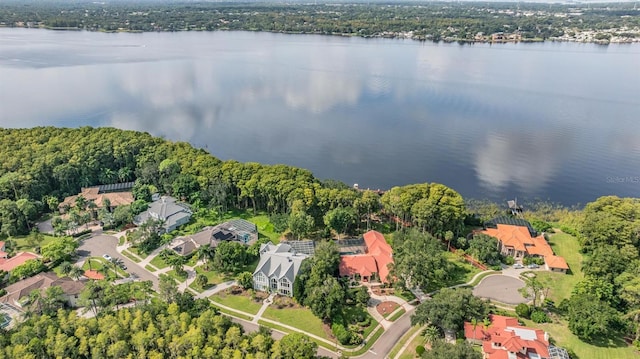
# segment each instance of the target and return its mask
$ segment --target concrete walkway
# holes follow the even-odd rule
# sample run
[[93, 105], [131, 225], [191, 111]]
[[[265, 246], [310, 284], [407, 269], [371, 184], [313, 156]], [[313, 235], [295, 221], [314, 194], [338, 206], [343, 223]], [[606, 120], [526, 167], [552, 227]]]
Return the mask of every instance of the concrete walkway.
[[254, 317], [252, 321], [252, 323], [253, 323], [257, 324], [261, 317], [268, 307], [273, 301], [274, 297], [275, 298], [276, 293], [273, 293], [269, 295], [269, 297], [264, 300], [262, 306], [258, 312]]

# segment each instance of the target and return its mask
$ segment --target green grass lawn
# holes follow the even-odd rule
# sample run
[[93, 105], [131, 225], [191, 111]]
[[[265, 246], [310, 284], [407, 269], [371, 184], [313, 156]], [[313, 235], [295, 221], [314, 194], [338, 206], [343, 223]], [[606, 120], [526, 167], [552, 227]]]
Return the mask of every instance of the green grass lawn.
[[172, 270], [166, 273], [166, 274], [170, 276], [179, 282], [184, 282], [187, 278], [187, 273], [185, 272], [181, 274], [183, 275], [178, 275], [178, 273], [174, 270]]
[[559, 232], [550, 235], [550, 243], [555, 253], [565, 259], [570, 268], [571, 272], [567, 274], [557, 273], [542, 271], [537, 272], [538, 277], [544, 285], [550, 289], [548, 297], [557, 304], [563, 299], [569, 298], [576, 283], [582, 280], [584, 276], [581, 270], [582, 264], [582, 255], [580, 252], [580, 246], [577, 239], [569, 234]]
[[370, 349], [380, 337], [384, 332], [384, 329], [380, 326], [375, 332], [369, 339], [366, 344], [362, 348], [358, 350], [353, 352], [348, 352], [344, 354], [347, 356], [358, 356], [364, 353]]
[[137, 257], [127, 250], [125, 250], [121, 253], [125, 256], [131, 260], [137, 263], [139, 263], [141, 260]]
[[331, 340], [323, 328], [323, 321], [313, 315], [309, 309], [303, 308], [289, 308], [277, 309], [273, 306], [269, 306], [264, 313], [262, 317], [264, 318], [273, 320], [299, 329], [313, 334], [319, 337]]
[[396, 313], [392, 315], [388, 318], [386, 319], [392, 322], [398, 319], [407, 312], [406, 311], [404, 308], [399, 309], [401, 310], [394, 312]]
[[423, 347], [425, 343], [425, 339], [422, 335], [418, 335], [409, 343], [405, 351], [401, 354], [399, 358], [402, 359], [412, 359], [417, 357], [416, 348], [419, 345], [423, 345]]
[[160, 255], [158, 255], [154, 257], [149, 263], [159, 269], [163, 269], [169, 267], [169, 264], [162, 259]]
[[10, 237], [15, 241], [16, 247], [16, 253], [25, 251], [34, 252], [36, 247], [41, 247], [53, 241], [63, 237], [56, 237], [49, 235], [45, 234], [41, 234], [43, 239], [39, 243], [30, 237], [30, 235], [14, 236]]
[[526, 326], [542, 329], [547, 332], [557, 345], [566, 349], [570, 349], [577, 355], [579, 359], [625, 359], [638, 357], [638, 352], [632, 347], [627, 345], [621, 340], [616, 343], [608, 343], [601, 345], [595, 345], [583, 342], [577, 337], [571, 333], [566, 322], [556, 323], [537, 324], [527, 320], [523, 320]]
[[255, 302], [250, 298], [246, 296], [238, 295], [231, 295], [224, 293], [217, 293], [209, 298], [215, 303], [219, 303], [225, 306], [247, 313], [253, 314], [257, 314], [261, 307], [262, 307], [262, 303]]
[[157, 269], [153, 267], [149, 264], [144, 267], [144, 268], [150, 272], [155, 272]]
[[203, 274], [207, 277], [209, 281], [209, 285], [214, 285], [235, 279], [231, 276], [229, 276], [219, 272], [215, 271], [208, 271], [203, 268], [203, 266], [196, 266], [195, 270], [197, 274]]

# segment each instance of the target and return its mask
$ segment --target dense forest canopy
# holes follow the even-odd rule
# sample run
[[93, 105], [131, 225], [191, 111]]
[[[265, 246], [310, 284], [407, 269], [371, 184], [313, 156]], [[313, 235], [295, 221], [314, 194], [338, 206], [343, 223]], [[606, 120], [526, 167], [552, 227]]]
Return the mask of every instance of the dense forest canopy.
[[191, 2], [92, 2], [88, 1], [30, 2], [11, 0], [0, 4], [0, 25], [57, 28], [69, 28], [96, 31], [138, 31], [239, 30], [325, 34], [341, 34], [361, 36], [405, 36], [399, 34], [412, 32], [412, 38], [433, 40], [448, 39], [473, 41], [478, 33], [487, 34], [518, 31], [524, 39], [542, 39], [582, 30], [594, 30], [617, 29], [624, 36], [637, 37], [639, 33], [625, 30], [640, 26], [639, 10], [629, 3], [599, 5], [517, 3], [453, 2], [337, 3], [287, 3], [249, 2], [245, 3]]
[[[82, 187], [130, 181], [137, 181], [133, 196], [150, 200], [149, 188], [180, 198], [197, 208], [209, 208], [224, 212], [232, 208], [266, 211], [270, 214], [288, 214], [287, 224], [293, 233], [299, 237], [324, 224], [340, 233], [350, 233], [380, 207], [380, 196], [370, 191], [357, 191], [337, 181], [318, 181], [310, 171], [286, 165], [266, 165], [233, 161], [221, 161], [202, 149], [197, 149], [186, 143], [167, 141], [145, 133], [107, 128], [91, 128], [65, 129], [49, 127], [29, 129], [0, 129], [0, 214], [0, 232], [6, 236], [26, 233], [29, 228], [28, 223], [47, 211], [57, 211], [58, 204], [65, 196], [77, 194]], [[391, 213], [439, 235], [447, 231], [461, 232], [465, 213], [464, 201], [457, 192], [441, 184], [424, 184], [393, 188], [382, 200]], [[123, 222], [131, 219], [131, 214], [117, 210], [112, 214]]]

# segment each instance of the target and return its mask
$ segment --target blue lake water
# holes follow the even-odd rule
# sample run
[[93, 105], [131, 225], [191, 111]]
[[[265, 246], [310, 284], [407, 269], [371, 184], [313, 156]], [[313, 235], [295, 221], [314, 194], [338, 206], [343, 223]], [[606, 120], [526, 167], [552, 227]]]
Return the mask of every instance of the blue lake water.
[[424, 43], [408, 40], [370, 39], [242, 32], [113, 34], [16, 29], [0, 29], [0, 127], [65, 126], [108, 126], [138, 130], [203, 147], [221, 159], [288, 164], [308, 168], [319, 178], [333, 178], [362, 187], [383, 188], [417, 182], [442, 182], [467, 197], [496, 199], [548, 199], [568, 205], [583, 204], [603, 195], [640, 196], [640, 46], [561, 43], [474, 45]]

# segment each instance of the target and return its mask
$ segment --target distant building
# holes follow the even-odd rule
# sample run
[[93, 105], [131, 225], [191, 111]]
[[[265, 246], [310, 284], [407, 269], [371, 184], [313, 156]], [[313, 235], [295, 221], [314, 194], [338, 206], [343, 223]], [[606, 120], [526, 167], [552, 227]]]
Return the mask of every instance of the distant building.
[[469, 322], [464, 322], [464, 333], [466, 338], [471, 344], [482, 345], [483, 359], [569, 359], [568, 353], [564, 349], [550, 345], [548, 334], [542, 330], [521, 326], [516, 318], [494, 315], [489, 315], [490, 324], [487, 328], [481, 323], [474, 325]]
[[123, 183], [104, 185], [82, 188], [80, 194], [67, 197], [58, 206], [60, 212], [64, 213], [66, 208], [73, 208], [76, 204], [77, 197], [83, 196], [88, 202], [92, 202], [96, 204], [97, 208], [103, 208], [108, 201], [110, 211], [119, 206], [131, 204], [134, 200], [133, 196], [131, 191], [134, 185], [134, 182]]
[[270, 242], [261, 246], [260, 253], [260, 261], [253, 274], [254, 289], [269, 292], [273, 292], [287, 296], [293, 296], [293, 285], [300, 268], [302, 261], [309, 256], [301, 253], [294, 252], [288, 244], [282, 243], [275, 245]]
[[[392, 248], [386, 241], [383, 235], [376, 231], [370, 231], [364, 234], [364, 241], [366, 248], [366, 253], [359, 253], [360, 251], [356, 251], [357, 254], [346, 254], [341, 256], [339, 271], [341, 276], [351, 277], [352, 279], [361, 280], [368, 282], [376, 278], [380, 281], [385, 283], [389, 283], [389, 264], [393, 264], [392, 252]], [[355, 240], [352, 248], [357, 248]]]
[[180, 226], [189, 222], [192, 212], [186, 204], [178, 203], [175, 198], [166, 196], [168, 197], [161, 197], [150, 204], [148, 209], [135, 217], [134, 222], [138, 226], [150, 219], [155, 219], [163, 222], [162, 227], [165, 233], [173, 231]]
[[0, 298], [0, 302], [10, 306], [20, 311], [24, 311], [24, 307], [29, 304], [29, 296], [32, 291], [37, 290], [43, 291], [50, 287], [57, 286], [61, 287], [68, 305], [72, 307], [76, 306], [80, 292], [84, 289], [85, 283], [82, 281], [75, 281], [67, 277], [60, 278], [52, 272], [38, 274], [34, 276], [20, 281], [10, 285], [5, 288], [7, 294]]
[[525, 256], [545, 258], [545, 268], [550, 271], [566, 273], [569, 268], [564, 258], [555, 255], [551, 247], [545, 238], [543, 234], [538, 234], [527, 221], [520, 219], [508, 217], [499, 217], [489, 222], [485, 223], [485, 229], [479, 232], [488, 235], [497, 239], [499, 243], [499, 250], [503, 255], [512, 257], [516, 260], [522, 260]]

